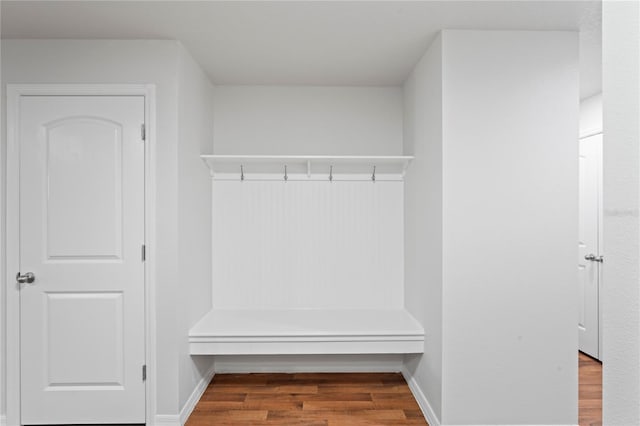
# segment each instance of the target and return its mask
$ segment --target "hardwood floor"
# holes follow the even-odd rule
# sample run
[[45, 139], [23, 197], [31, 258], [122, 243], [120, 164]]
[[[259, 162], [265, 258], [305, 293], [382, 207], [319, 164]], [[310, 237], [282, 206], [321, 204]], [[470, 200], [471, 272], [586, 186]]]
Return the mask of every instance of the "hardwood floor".
[[[185, 426], [258, 426], [322, 426], [417, 425], [428, 426], [402, 375], [393, 373], [368, 373], [334, 374], [306, 373], [302, 374], [219, 374], [214, 377]], [[579, 426], [602, 426], [602, 364], [579, 352]]]
[[602, 426], [602, 364], [586, 355], [579, 352], [579, 426]]
[[305, 373], [301, 374], [219, 374], [215, 376], [187, 422], [186, 426], [203, 426], [207, 425], [226, 426], [255, 425], [288, 426], [299, 425], [314, 426], [417, 425], [428, 426], [402, 375], [395, 373], [362, 373], [336, 374]]

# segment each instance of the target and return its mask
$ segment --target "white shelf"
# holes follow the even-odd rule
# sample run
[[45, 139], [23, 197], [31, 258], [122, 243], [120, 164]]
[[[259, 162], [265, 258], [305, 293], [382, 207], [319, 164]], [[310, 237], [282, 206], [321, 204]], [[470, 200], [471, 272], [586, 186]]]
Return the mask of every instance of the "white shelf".
[[405, 172], [413, 157], [409, 156], [283, 156], [261, 155], [200, 155], [211, 171], [212, 177], [223, 180], [241, 180], [241, 166], [246, 180], [283, 180], [286, 166], [288, 180], [329, 180], [330, 172], [335, 180], [371, 180], [375, 166], [376, 180], [402, 180]]
[[229, 310], [215, 309], [206, 314], [189, 332], [190, 351], [191, 355], [259, 355], [282, 354], [395, 354], [422, 353], [424, 348], [424, 331], [420, 324], [404, 309], [307, 310], [302, 309], [282, 310]]

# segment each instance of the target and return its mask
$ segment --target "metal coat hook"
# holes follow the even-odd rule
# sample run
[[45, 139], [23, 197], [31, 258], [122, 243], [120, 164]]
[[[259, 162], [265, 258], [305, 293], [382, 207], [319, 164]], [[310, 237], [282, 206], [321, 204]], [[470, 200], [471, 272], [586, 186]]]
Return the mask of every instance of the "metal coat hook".
[[374, 164], [373, 169], [371, 180], [374, 182], [376, 181], [376, 167]]
[[288, 179], [287, 169], [287, 165], [284, 165], [284, 181], [286, 182]]
[[240, 165], [241, 174], [240, 179], [241, 177], [241, 181], [244, 181], [245, 178], [243, 169], [243, 165]]
[[329, 181], [332, 182], [333, 178], [332, 169], [333, 171], [333, 167], [332, 165], [330, 166]]

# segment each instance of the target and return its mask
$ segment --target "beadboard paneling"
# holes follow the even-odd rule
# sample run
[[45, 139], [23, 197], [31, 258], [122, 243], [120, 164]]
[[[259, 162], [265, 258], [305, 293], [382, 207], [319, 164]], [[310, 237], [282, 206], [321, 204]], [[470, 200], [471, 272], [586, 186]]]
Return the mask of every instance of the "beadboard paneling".
[[286, 309], [401, 308], [403, 304], [403, 182], [319, 182], [217, 181], [213, 180], [213, 307], [218, 308], [243, 309]]

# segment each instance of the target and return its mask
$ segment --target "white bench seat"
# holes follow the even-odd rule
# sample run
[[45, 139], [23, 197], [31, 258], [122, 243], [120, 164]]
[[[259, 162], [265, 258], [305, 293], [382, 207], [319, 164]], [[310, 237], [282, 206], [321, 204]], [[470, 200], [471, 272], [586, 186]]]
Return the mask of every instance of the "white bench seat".
[[280, 310], [239, 310], [215, 309], [208, 312], [189, 332], [190, 351], [191, 355], [259, 355], [282, 354], [397, 354], [422, 353], [424, 349], [424, 329], [405, 309], [370, 309], [336, 310], [302, 309]]

